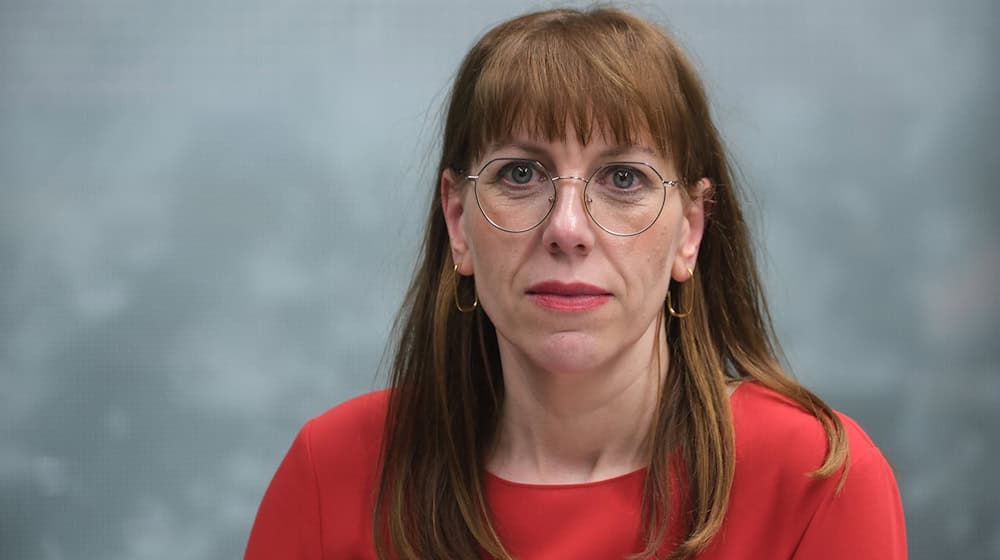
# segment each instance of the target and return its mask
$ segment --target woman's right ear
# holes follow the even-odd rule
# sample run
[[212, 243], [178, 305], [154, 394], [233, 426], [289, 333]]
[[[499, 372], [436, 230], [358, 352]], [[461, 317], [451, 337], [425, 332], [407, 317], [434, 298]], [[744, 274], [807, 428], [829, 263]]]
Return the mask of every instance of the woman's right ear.
[[439, 184], [442, 209], [447, 227], [454, 262], [458, 267], [458, 272], [463, 275], [473, 275], [472, 261], [469, 257], [469, 249], [465, 227], [465, 199], [466, 189], [461, 188], [465, 178], [449, 168], [442, 171]]

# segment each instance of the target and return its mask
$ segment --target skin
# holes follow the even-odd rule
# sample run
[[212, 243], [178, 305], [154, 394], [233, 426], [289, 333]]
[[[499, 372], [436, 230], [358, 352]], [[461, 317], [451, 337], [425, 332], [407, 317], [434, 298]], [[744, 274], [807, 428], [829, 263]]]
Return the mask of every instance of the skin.
[[[480, 304], [496, 327], [506, 393], [497, 440], [486, 464], [489, 471], [502, 478], [527, 483], [577, 483], [606, 479], [633, 471], [649, 463], [644, 441], [656, 404], [659, 383], [668, 365], [664, 329], [655, 327], [663, 322], [663, 306], [670, 280], [687, 281], [695, 264], [705, 222], [704, 193], [708, 186], [707, 178], [697, 181], [692, 201], [677, 188], [669, 188], [663, 212], [650, 229], [634, 237], [618, 237], [601, 230], [587, 214], [582, 199], [584, 181], [558, 180], [556, 205], [543, 223], [526, 233], [507, 233], [492, 226], [480, 212], [471, 183], [447, 169], [441, 176], [440, 187], [453, 258], [461, 275], [474, 276]], [[565, 140], [552, 142], [518, 133], [508, 144], [489, 149], [472, 169], [495, 157], [522, 157], [539, 160], [555, 175], [585, 177], [607, 161], [643, 161], [655, 167], [666, 180], [679, 178], [670, 161], [644, 144], [620, 147], [597, 135], [586, 146], [579, 143], [573, 130], [568, 130]], [[555, 310], [542, 305], [528, 295], [528, 287], [547, 280], [594, 284], [612, 295], [598, 308], [579, 311]]]

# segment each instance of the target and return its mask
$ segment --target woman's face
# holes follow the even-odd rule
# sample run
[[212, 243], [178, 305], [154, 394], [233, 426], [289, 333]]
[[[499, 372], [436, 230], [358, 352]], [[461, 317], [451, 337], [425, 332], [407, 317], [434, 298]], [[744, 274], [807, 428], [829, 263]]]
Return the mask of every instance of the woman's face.
[[[558, 179], [555, 206], [540, 225], [523, 233], [509, 233], [494, 227], [479, 210], [473, 184], [449, 170], [441, 178], [442, 201], [454, 259], [460, 275], [473, 275], [480, 304], [495, 325], [502, 358], [517, 360], [528, 366], [556, 373], [587, 372], [649, 358], [671, 277], [680, 282], [688, 280], [695, 263], [704, 224], [703, 197], [688, 198], [681, 192], [682, 186], [668, 188], [661, 215], [647, 231], [631, 237], [614, 236], [600, 228], [590, 217], [583, 203], [584, 180]], [[540, 161], [552, 176], [589, 178], [595, 169], [613, 161], [646, 162], [665, 179], [679, 179], [672, 163], [651, 148], [651, 143], [626, 146], [615, 145], [597, 134], [586, 146], [579, 143], [573, 130], [568, 130], [565, 140], [553, 142], [519, 133], [504, 145], [492, 146], [471, 168], [473, 173], [494, 158], [521, 158]], [[504, 179], [518, 183], [532, 180], [527, 168], [516, 167], [505, 172]], [[708, 183], [702, 179], [693, 191], [700, 194]]]

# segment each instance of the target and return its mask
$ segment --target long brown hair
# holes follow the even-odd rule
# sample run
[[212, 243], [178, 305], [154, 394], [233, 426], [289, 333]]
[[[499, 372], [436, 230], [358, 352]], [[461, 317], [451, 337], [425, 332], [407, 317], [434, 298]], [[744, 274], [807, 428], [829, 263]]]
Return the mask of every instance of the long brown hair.
[[[670, 287], [691, 315], [682, 320], [664, 320], [670, 359], [650, 437], [652, 458], [647, 470], [643, 504], [647, 545], [637, 556], [648, 559], [669, 544], [672, 558], [688, 558], [706, 546], [723, 523], [734, 474], [734, 439], [726, 383], [734, 379], [754, 380], [787, 396], [820, 419], [828, 439], [828, 454], [813, 476], [831, 476], [846, 463], [848, 448], [843, 428], [832, 409], [786, 374], [781, 366], [736, 187], [699, 78], [680, 48], [657, 26], [619, 10], [602, 8], [590, 11], [556, 10], [529, 14], [497, 25], [476, 43], [461, 64], [453, 86], [444, 127], [442, 154], [436, 178], [447, 169], [464, 170], [491, 144], [520, 129], [550, 139], [563, 139], [570, 125], [585, 145], [595, 132], [608, 134], [620, 143], [633, 143], [639, 133], [649, 133], [661, 154], [669, 155], [689, 189], [704, 176], [714, 185], [706, 203], [709, 213], [693, 280]], [[436, 183], [416, 272], [395, 325], [397, 345], [390, 375], [391, 388], [374, 517], [376, 551], [381, 559], [480, 558], [483, 551], [497, 558], [510, 558], [492, 527], [483, 487], [485, 455], [496, 434], [504, 393], [495, 328], [482, 309], [462, 314], [455, 307], [456, 288], [463, 302], [472, 301], [474, 287], [454, 274], [439, 190]], [[682, 541], [666, 544], [670, 503], [685, 502]], [[671, 480], [683, 479], [684, 496], [670, 496]]]

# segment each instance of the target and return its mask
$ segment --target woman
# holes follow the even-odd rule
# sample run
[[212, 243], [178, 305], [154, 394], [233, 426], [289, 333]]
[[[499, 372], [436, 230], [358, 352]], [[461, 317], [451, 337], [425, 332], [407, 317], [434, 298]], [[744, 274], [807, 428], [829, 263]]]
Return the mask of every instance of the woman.
[[614, 9], [556, 10], [518, 17], [491, 30], [469, 51], [455, 79], [444, 129], [443, 152], [419, 266], [397, 324], [399, 341], [389, 389], [350, 400], [305, 424], [263, 498], [245, 558], [518, 558], [867, 558], [906, 558], [902, 510], [895, 481], [886, 460], [858, 426], [790, 378], [780, 366], [735, 186], [698, 77], [674, 42], [652, 24]]

